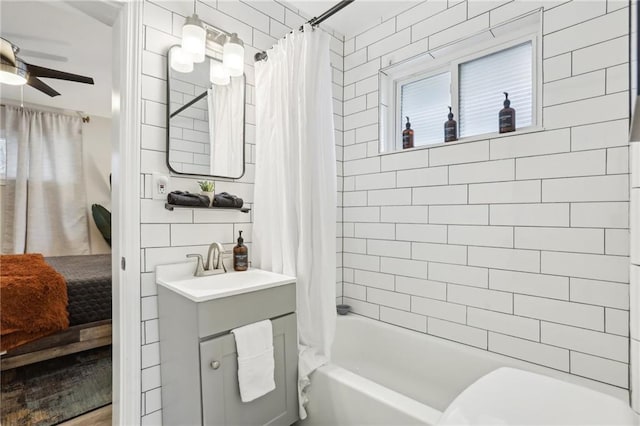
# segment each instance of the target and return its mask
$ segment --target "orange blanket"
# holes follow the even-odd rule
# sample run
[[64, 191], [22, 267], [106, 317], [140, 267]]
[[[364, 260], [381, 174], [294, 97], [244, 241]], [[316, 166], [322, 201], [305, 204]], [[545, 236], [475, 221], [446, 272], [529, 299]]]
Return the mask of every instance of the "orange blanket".
[[0, 351], [5, 351], [69, 327], [67, 307], [67, 288], [64, 277], [47, 264], [41, 254], [27, 254], [23, 255], [0, 255]]

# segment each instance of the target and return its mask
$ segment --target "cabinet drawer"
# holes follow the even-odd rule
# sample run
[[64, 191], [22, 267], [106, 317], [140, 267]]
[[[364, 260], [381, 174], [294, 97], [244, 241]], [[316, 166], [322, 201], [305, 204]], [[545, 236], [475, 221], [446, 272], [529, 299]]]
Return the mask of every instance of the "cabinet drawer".
[[280, 286], [214, 300], [197, 304], [198, 316], [198, 337], [203, 338], [231, 330], [231, 329], [262, 320], [281, 316], [295, 311], [296, 305], [296, 293], [295, 283]]
[[[291, 314], [272, 321], [275, 368], [274, 376], [276, 385], [274, 390], [251, 402], [243, 403], [240, 398], [237, 370], [237, 355], [234, 335], [228, 334], [200, 343], [201, 374], [203, 421], [203, 425], [290, 425], [297, 420], [297, 347], [296, 314]], [[215, 370], [210, 364], [215, 361], [220, 363]]]

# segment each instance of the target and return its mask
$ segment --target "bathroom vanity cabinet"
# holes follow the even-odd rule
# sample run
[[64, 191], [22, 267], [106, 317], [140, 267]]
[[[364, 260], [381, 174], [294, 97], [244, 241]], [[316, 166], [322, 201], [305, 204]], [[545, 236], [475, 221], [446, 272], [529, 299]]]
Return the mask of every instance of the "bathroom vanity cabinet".
[[[207, 277], [192, 277], [187, 280], [174, 280], [161, 270], [165, 265], [157, 269], [161, 364], [163, 425], [292, 425], [298, 418], [297, 389], [297, 339], [295, 307], [296, 303], [295, 284], [292, 278], [264, 271], [253, 270]], [[272, 320], [276, 389], [250, 402], [243, 403], [240, 398], [235, 340], [232, 329], [265, 319]], [[242, 284], [243, 279], [253, 280], [258, 274], [261, 284], [256, 286]], [[219, 291], [225, 284], [225, 280], [231, 282], [230, 291]], [[212, 292], [202, 291], [202, 286], [212, 285]]]

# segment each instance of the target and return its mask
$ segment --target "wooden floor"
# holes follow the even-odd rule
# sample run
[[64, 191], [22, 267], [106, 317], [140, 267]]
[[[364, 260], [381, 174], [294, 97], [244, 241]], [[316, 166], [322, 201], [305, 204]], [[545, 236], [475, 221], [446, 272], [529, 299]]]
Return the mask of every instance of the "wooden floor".
[[107, 346], [35, 363], [3, 371], [0, 377], [1, 388], [0, 397], [0, 423], [4, 425], [49, 425], [70, 420], [112, 404], [112, 376], [111, 347]]
[[60, 426], [111, 426], [112, 422], [112, 406], [108, 405], [80, 416], [73, 419], [60, 424]]

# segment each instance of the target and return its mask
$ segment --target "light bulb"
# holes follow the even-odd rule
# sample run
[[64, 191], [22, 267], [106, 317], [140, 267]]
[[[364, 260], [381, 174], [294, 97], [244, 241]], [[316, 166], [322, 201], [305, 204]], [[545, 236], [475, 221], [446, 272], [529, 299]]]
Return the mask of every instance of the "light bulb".
[[206, 31], [201, 21], [196, 14], [186, 18], [182, 34], [182, 49], [187, 53], [191, 55], [193, 62], [200, 63], [204, 61], [205, 57]]
[[230, 76], [237, 77], [243, 75], [244, 69], [244, 49], [242, 40], [239, 39], [236, 33], [233, 33], [223, 47], [223, 63], [229, 72]]
[[1, 55], [0, 68], [0, 83], [11, 85], [22, 85], [26, 84], [29, 75], [26, 69], [26, 64], [19, 59], [15, 57], [15, 53], [17, 53], [19, 49], [4, 38], [0, 38], [0, 51]]
[[210, 61], [210, 79], [211, 83], [218, 85], [226, 85], [230, 83], [230, 75], [227, 69], [223, 65], [222, 63], [216, 60], [212, 59]]
[[178, 72], [185, 73], [189, 73], [193, 71], [194, 66], [193, 62], [192, 55], [186, 53], [182, 47], [176, 46], [171, 50], [170, 57], [171, 68]]
[[5, 71], [4, 69], [0, 71], [0, 84], [14, 85], [14, 86], [26, 84], [27, 80], [24, 76], [19, 74], [15, 72]]

